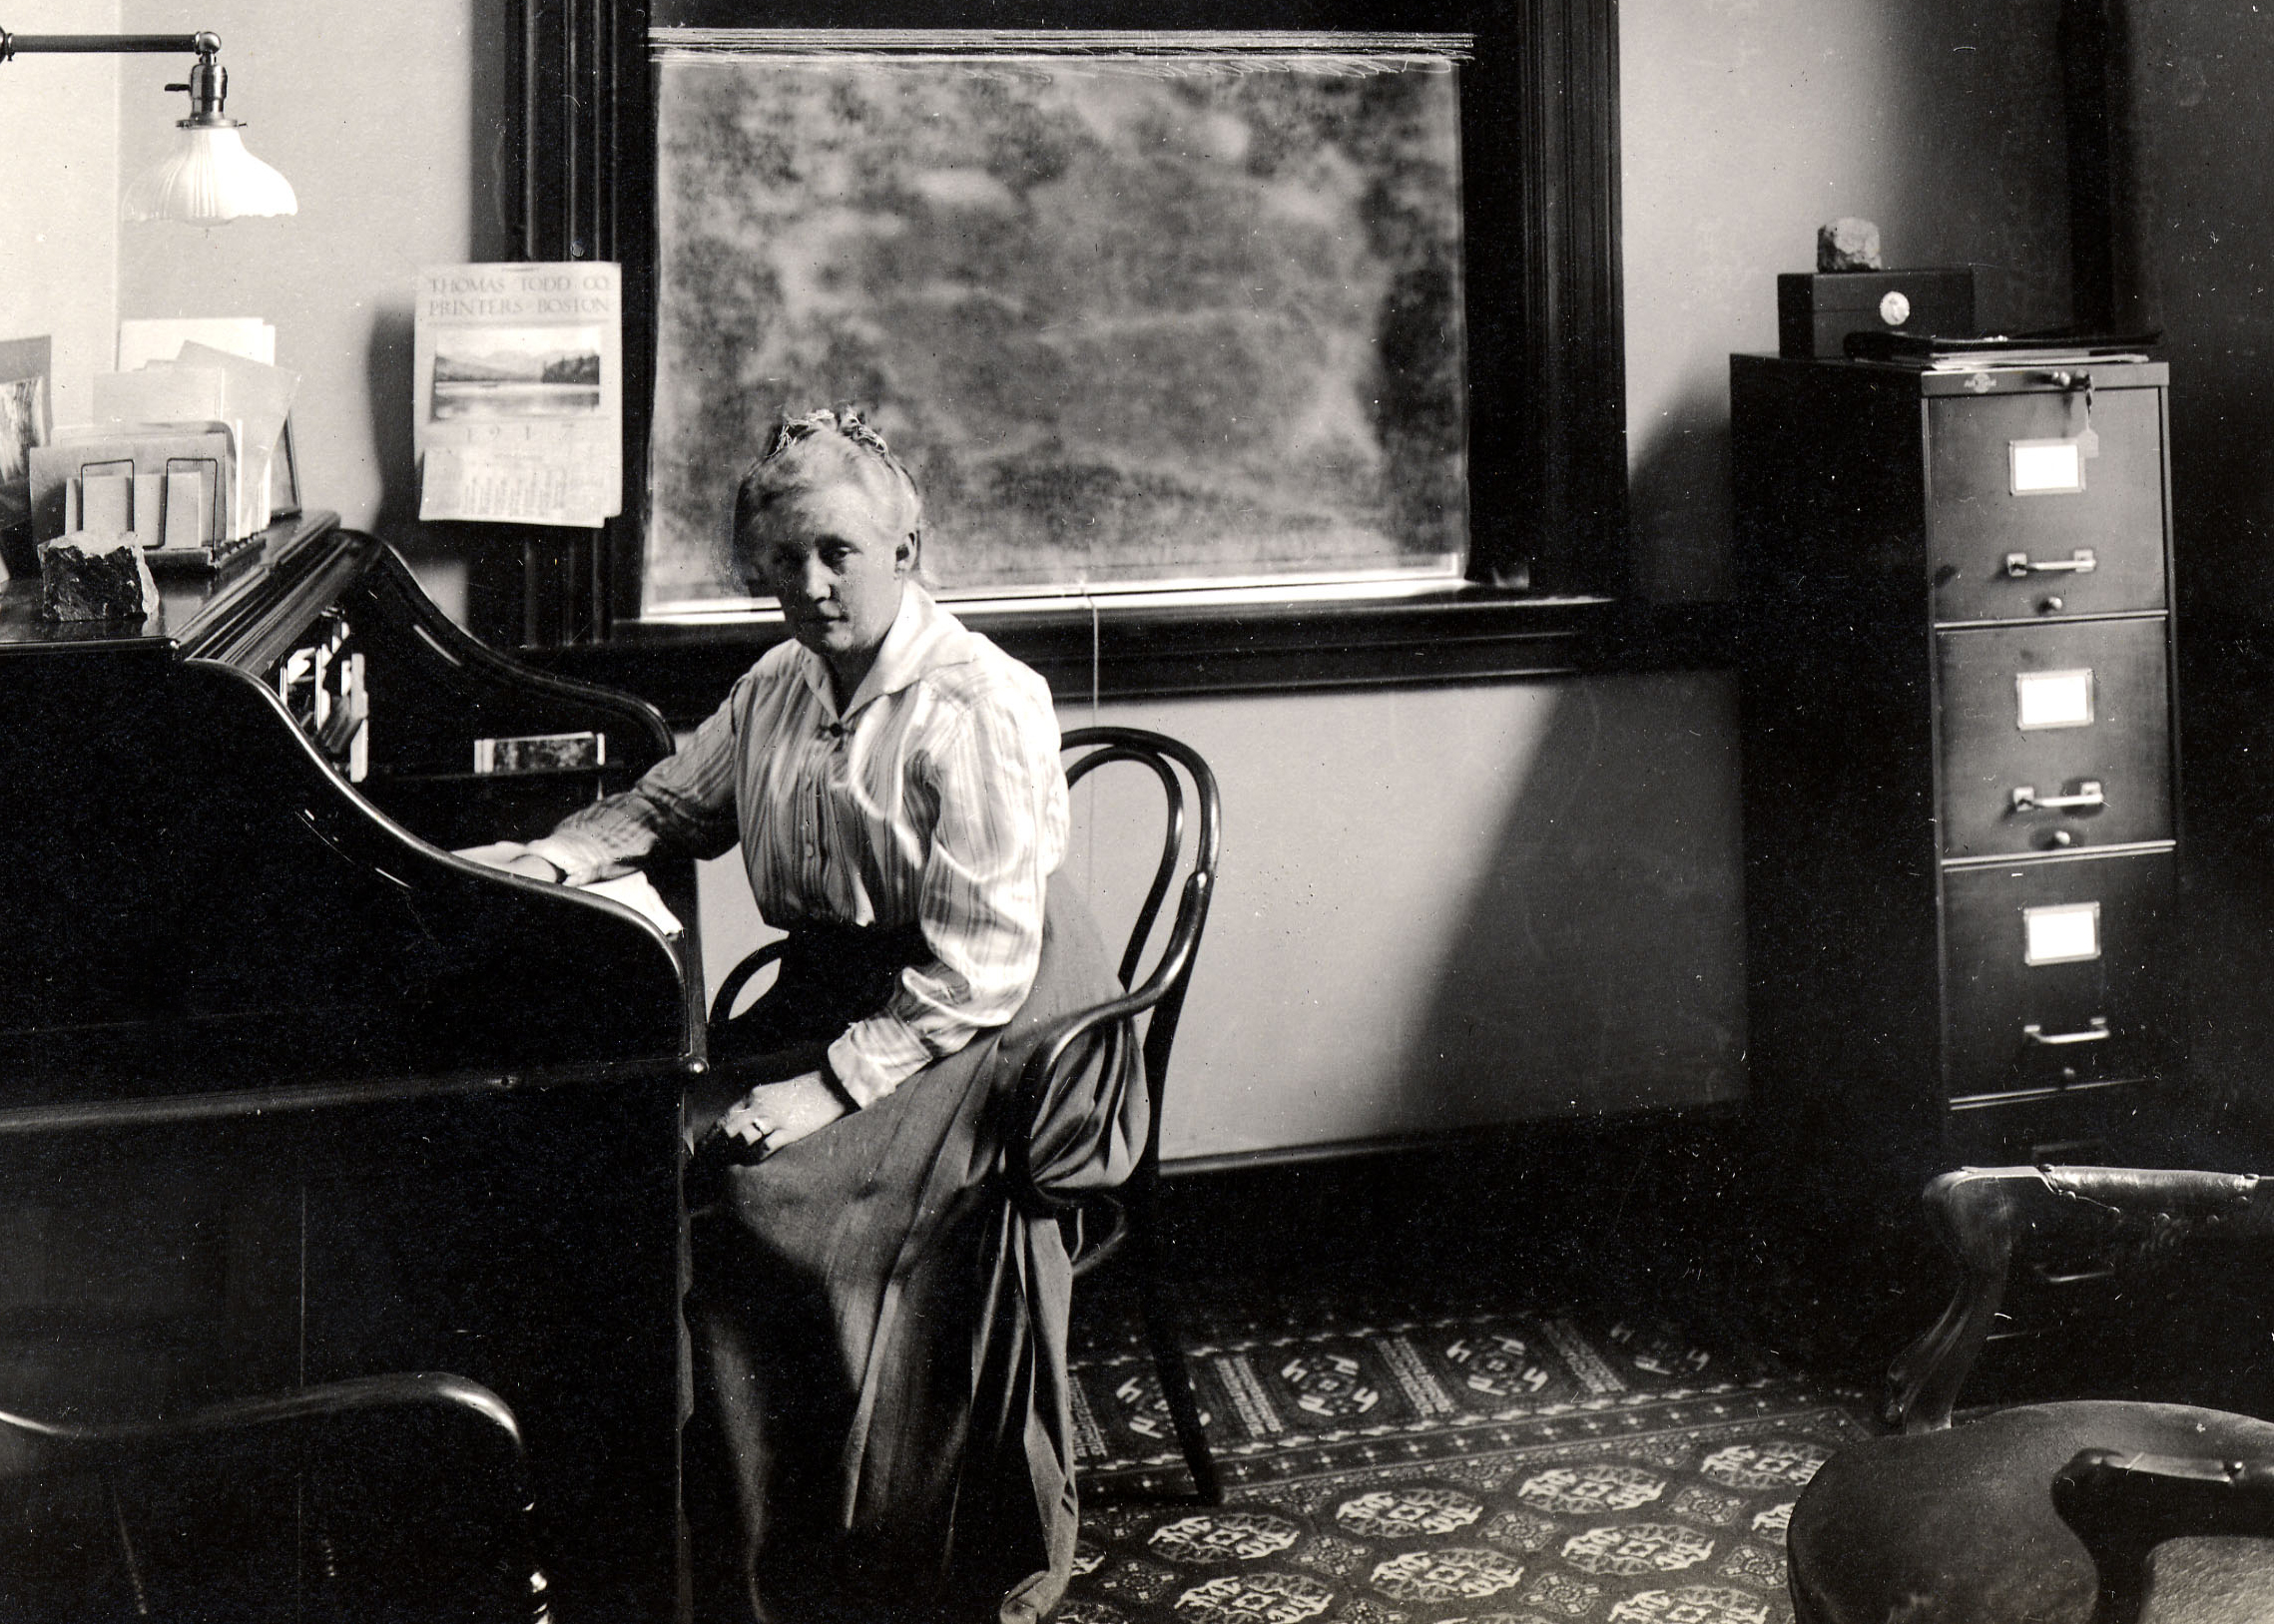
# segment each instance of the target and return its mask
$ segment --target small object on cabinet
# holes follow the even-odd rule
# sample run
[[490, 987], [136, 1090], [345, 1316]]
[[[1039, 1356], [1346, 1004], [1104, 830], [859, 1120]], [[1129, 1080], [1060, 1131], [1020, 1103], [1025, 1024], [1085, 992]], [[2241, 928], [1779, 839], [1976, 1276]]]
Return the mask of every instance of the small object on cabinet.
[[1975, 278], [1971, 267], [1901, 271], [1852, 271], [1778, 275], [1779, 353], [1786, 358], [1839, 358], [1850, 333], [1892, 331], [1966, 337], [1975, 332]]
[[207, 548], [236, 538], [231, 525], [238, 504], [239, 464], [236, 432], [229, 423], [216, 422], [82, 427], [61, 431], [56, 443], [40, 446], [30, 456], [32, 515], [38, 540], [52, 540], [76, 530], [133, 530], [147, 546]]
[[99, 534], [81, 532], [39, 545], [43, 614], [47, 619], [60, 622], [88, 622], [121, 619], [140, 620], [156, 609], [159, 596], [140, 543], [133, 533]]
[[1821, 225], [1818, 230], [1816, 270], [1820, 272], [1880, 271], [1885, 270], [1879, 230], [1874, 222], [1855, 217], [1844, 217]]

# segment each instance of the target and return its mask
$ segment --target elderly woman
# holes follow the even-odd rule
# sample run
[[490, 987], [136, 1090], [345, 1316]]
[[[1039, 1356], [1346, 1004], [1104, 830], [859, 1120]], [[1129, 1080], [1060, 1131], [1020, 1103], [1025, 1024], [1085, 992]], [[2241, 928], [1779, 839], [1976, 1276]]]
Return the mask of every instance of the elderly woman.
[[[699, 1616], [822, 1621], [1038, 1619], [1057, 1603], [1069, 1573], [1076, 1524], [1064, 1344], [1069, 1271], [1056, 1225], [1015, 1208], [1000, 1182], [1000, 1141], [1018, 1066], [1048, 1022], [1118, 992], [1094, 933], [1046, 883], [1067, 845], [1067, 797], [1051, 700], [1042, 679], [940, 609], [916, 581], [923, 518], [914, 481], [873, 431], [843, 409], [788, 420], [737, 490], [733, 554], [751, 587], [777, 596], [793, 639], [764, 656], [685, 746], [624, 795], [600, 802], [511, 856], [510, 867], [579, 882], [664, 853], [741, 850], [761, 912], [790, 938], [772, 991], [715, 1042], [710, 1087], [688, 1100], [693, 1407], [685, 1448], [688, 1517]], [[1145, 1101], [1119, 1045], [1102, 1048], [1062, 1110], [1054, 1162], [1076, 1184], [1116, 1179], [1143, 1140]]]

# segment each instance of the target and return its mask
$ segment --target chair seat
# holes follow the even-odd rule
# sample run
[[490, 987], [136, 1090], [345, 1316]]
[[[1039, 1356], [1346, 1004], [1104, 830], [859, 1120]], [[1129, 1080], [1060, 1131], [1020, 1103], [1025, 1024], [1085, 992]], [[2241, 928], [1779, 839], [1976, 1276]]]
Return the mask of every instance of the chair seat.
[[[2274, 1424], [2229, 1412], [2178, 1405], [2079, 1401], [2015, 1407], [1951, 1429], [1882, 1438], [1845, 1449], [1824, 1466], [1797, 1502], [1788, 1533], [1791, 1588], [1800, 1624], [2089, 1624], [2098, 1590], [2093, 1561], [2053, 1506], [2049, 1484], [2071, 1457], [2085, 1447], [2179, 1456], [2263, 1454], [2274, 1450]], [[2143, 1624], [2237, 1624], [2274, 1618], [2274, 1540], [2185, 1539], [2160, 1547]]]

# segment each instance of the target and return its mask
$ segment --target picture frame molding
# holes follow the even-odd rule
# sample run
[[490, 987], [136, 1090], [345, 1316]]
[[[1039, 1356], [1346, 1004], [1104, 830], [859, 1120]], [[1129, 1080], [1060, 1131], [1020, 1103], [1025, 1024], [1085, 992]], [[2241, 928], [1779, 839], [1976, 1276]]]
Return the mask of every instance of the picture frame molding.
[[[1069, 691], [1106, 697], [1549, 674], [1578, 668], [1606, 645], [1629, 590], [1618, 208], [1616, 0], [1405, 0], [1338, 18], [1329, 4], [1267, 10], [1248, 0], [1124, 7], [1137, 32], [1304, 30], [1472, 34], [1477, 44], [1462, 79], [1470, 519], [1467, 582], [1419, 595], [1210, 602], [1204, 589], [1179, 604], [1046, 601], [1028, 608], [963, 617]], [[478, 634], [646, 695], [682, 717], [784, 634], [771, 616], [695, 627], [646, 624], [640, 614], [646, 462], [655, 387], [656, 128], [650, 23], [727, 27], [789, 24], [872, 42], [882, 31], [1039, 23], [1042, 8], [1021, 0], [980, 8], [964, 0], [822, 1], [794, 19], [734, 0], [516, 0], [508, 181], [522, 259], [616, 261], [624, 270], [625, 516], [597, 532], [526, 530], [519, 550], [491, 548], [489, 590], [473, 592]], [[1116, 31], [1118, 0], [1100, 0], [1082, 30]]]

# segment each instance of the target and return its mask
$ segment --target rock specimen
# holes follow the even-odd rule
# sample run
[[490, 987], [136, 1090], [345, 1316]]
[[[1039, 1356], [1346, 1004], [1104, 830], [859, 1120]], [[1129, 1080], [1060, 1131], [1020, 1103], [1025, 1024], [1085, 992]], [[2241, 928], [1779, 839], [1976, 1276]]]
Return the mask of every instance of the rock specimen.
[[1819, 272], [1831, 272], [1884, 270], [1879, 229], [1870, 221], [1852, 217], [1844, 217], [1820, 226], [1818, 234], [1817, 269]]
[[59, 622], [86, 622], [123, 618], [139, 620], [158, 608], [158, 591], [138, 539], [131, 534], [103, 534], [79, 532], [39, 545], [43, 616]]

